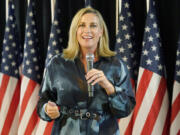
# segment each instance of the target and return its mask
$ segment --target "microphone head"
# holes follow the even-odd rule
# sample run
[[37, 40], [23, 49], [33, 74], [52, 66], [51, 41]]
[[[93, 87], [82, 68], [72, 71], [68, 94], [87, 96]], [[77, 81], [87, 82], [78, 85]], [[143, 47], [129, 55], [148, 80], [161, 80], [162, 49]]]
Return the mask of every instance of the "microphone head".
[[86, 56], [86, 60], [89, 61], [94, 61], [94, 54], [92, 53], [87, 53]]

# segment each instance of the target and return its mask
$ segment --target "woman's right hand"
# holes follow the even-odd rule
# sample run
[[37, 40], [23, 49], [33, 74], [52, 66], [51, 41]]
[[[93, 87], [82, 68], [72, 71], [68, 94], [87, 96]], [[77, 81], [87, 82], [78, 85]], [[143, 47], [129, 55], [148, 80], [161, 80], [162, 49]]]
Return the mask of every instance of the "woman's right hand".
[[48, 116], [52, 119], [55, 119], [59, 117], [60, 115], [60, 113], [58, 107], [54, 102], [48, 101], [48, 102], [45, 107], [45, 111]]

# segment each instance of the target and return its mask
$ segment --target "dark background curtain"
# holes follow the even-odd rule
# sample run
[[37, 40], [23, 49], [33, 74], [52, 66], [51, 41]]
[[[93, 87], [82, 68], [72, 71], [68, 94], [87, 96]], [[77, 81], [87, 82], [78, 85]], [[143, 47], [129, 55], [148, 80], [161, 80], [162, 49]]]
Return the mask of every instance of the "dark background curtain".
[[[178, 38], [180, 35], [180, 0], [157, 0], [158, 11], [158, 15], [160, 22], [160, 27], [162, 42], [162, 46], [163, 46], [167, 71], [168, 86], [170, 91], [172, 89], [175, 61], [176, 53]], [[40, 39], [42, 54], [43, 59], [45, 59], [47, 50], [47, 46], [49, 37], [51, 22], [51, 9], [50, 0], [36, 0], [37, 4], [36, 8], [37, 16], [37, 22]], [[115, 47], [116, 35], [116, 0], [91, 0], [91, 6], [97, 9], [101, 12], [108, 27], [110, 39], [110, 47], [113, 51]], [[61, 12], [63, 13], [62, 22], [64, 26], [63, 30], [66, 32], [64, 39], [67, 44], [69, 25], [70, 27], [71, 20], [74, 15], [80, 8], [84, 7], [84, 0], [59, 0], [61, 7]], [[146, 0], [133, 0], [133, 10], [134, 10], [133, 14], [135, 22], [135, 31], [137, 42], [140, 48], [142, 43], [144, 29], [146, 13]], [[15, 0], [16, 17], [21, 41], [22, 46], [24, 42], [25, 22], [26, 15], [27, 1], [25, 0]], [[2, 46], [4, 33], [5, 23], [5, 0], [1, 0], [0, 3], [0, 48], [2, 51]], [[66, 43], [62, 46], [66, 48]], [[138, 53], [141, 53], [141, 49], [140, 49]]]

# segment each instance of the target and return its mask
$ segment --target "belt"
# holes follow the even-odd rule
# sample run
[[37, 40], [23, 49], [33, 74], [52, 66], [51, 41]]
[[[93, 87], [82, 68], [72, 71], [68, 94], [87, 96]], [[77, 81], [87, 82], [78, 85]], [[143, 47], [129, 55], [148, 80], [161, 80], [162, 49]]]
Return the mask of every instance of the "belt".
[[67, 115], [67, 116], [72, 118], [75, 119], [87, 120], [90, 119], [100, 120], [101, 116], [100, 114], [93, 112], [89, 111], [85, 111], [88, 109], [81, 109], [73, 108], [61, 107], [60, 112], [65, 115]]

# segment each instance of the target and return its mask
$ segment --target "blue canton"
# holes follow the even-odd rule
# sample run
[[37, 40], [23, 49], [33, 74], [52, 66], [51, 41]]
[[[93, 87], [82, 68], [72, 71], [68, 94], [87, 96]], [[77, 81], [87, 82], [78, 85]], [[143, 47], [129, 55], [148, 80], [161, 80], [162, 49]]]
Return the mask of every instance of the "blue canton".
[[63, 46], [62, 48], [63, 44], [63, 40], [62, 27], [62, 21], [61, 23], [62, 19], [61, 21], [62, 18], [61, 13], [60, 6], [58, 1], [56, 1], [55, 8], [55, 13], [53, 22], [51, 27], [50, 40], [49, 38], [48, 49], [46, 59], [46, 67], [49, 61], [54, 55], [59, 54], [62, 52]]
[[9, 5], [8, 12], [8, 18], [6, 23], [5, 32], [3, 43], [3, 49], [2, 54], [1, 65], [0, 72], [1, 72], [10, 76], [12, 76], [18, 78], [19, 76], [19, 67], [22, 62], [22, 48], [20, 44], [18, 35], [17, 30], [16, 20], [15, 15], [15, 6], [12, 0], [9, 0], [9, 2], [8, 7]]
[[116, 37], [116, 43], [115, 48], [118, 55], [126, 64], [129, 70], [131, 78], [132, 78], [135, 80], [137, 79], [138, 65], [138, 58], [137, 54], [138, 50], [137, 44], [135, 42], [134, 24], [133, 21], [131, 3], [133, 1], [126, 0], [122, 0], [121, 12], [120, 13], [118, 23], [118, 33]]
[[37, 33], [37, 28], [35, 18], [34, 6], [35, 6], [34, 0], [30, 0], [27, 12], [26, 25], [25, 38], [24, 51], [23, 68], [23, 74], [33, 80], [39, 83], [41, 82], [42, 76], [42, 64], [40, 56], [42, 55], [39, 50], [39, 41]]
[[177, 80], [180, 84], [180, 38], [179, 36], [178, 47], [176, 55], [176, 62], [175, 75], [175, 80]]
[[144, 35], [143, 46], [142, 50], [141, 61], [140, 65], [146, 69], [147, 69], [158, 74], [162, 76], [164, 76], [165, 67], [163, 59], [162, 50], [160, 35], [159, 26], [158, 28], [158, 23], [156, 15], [156, 9], [155, 2], [152, 0], [150, 2], [149, 11], [147, 15], [145, 28]]

